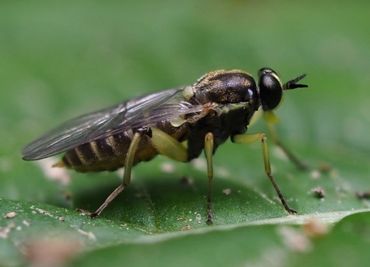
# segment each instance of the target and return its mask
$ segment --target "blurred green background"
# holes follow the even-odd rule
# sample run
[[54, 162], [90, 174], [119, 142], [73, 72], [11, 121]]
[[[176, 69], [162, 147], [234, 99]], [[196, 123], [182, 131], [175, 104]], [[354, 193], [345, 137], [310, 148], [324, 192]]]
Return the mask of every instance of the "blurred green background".
[[[323, 213], [336, 211], [351, 212], [369, 209], [369, 201], [356, 199], [356, 192], [370, 191], [370, 115], [369, 94], [370, 78], [370, 36], [368, 32], [370, 5], [368, 1], [341, 2], [337, 1], [198, 1], [194, 0], [186, 1], [11, 1], [1, 0], [0, 8], [0, 211], [4, 213], [13, 208], [24, 212], [18, 219], [34, 220], [34, 230], [27, 229], [0, 241], [2, 264], [17, 265], [23, 261], [18, 245], [25, 240], [30, 231], [37, 235], [40, 229], [59, 228], [26, 210], [31, 205], [43, 205], [62, 214], [70, 224], [77, 221], [79, 226], [89, 224], [89, 219], [76, 215], [74, 207], [94, 209], [118, 182], [118, 175], [106, 173], [88, 175], [71, 172], [72, 182], [65, 187], [46, 179], [39, 165], [22, 161], [20, 153], [22, 146], [48, 129], [73, 116], [98, 109], [142, 94], [193, 83], [198, 77], [211, 70], [236, 68], [245, 70], [256, 76], [258, 69], [266, 66], [274, 68], [285, 81], [303, 73], [308, 75], [305, 81], [310, 87], [306, 90], [289, 91], [277, 113], [281, 119], [278, 130], [282, 138], [293, 151], [314, 168], [325, 162], [333, 167], [331, 174], [301, 173], [272, 150], [273, 168], [288, 199], [301, 214]], [[159, 168], [169, 160], [158, 158], [147, 164], [141, 164], [135, 170], [132, 187], [93, 226], [99, 242], [83, 244], [94, 253], [94, 248], [107, 246], [108, 253], [113, 253], [109, 246], [132, 242], [153, 233], [176, 234], [180, 230], [206, 227], [203, 217], [200, 223], [188, 220], [188, 209], [204, 217], [206, 184], [205, 173], [192, 165], [175, 164], [175, 173], [165, 173]], [[239, 146], [227, 143], [216, 153], [215, 164], [220, 167], [215, 180], [215, 225], [239, 224], [286, 216], [274, 197], [274, 192], [264, 175], [259, 145]], [[259, 262], [263, 257], [253, 250], [234, 261], [236, 265]], [[182, 175], [192, 176], [196, 184], [189, 189], [181, 187], [179, 180]], [[324, 201], [315, 199], [310, 192], [317, 186], [323, 187], [327, 193]], [[110, 225], [129, 224], [133, 232], [116, 229], [111, 234], [103, 227]], [[215, 258], [203, 253], [191, 263], [214, 263]], [[160, 253], [148, 254], [148, 262], [160, 255], [164, 257], [176, 257], [164, 247]], [[185, 249], [194, 245], [190, 236], [174, 248]], [[137, 264], [141, 263], [128, 248], [116, 261], [128, 256]], [[213, 233], [202, 245], [226, 238]], [[228, 199], [221, 191], [231, 187], [234, 193]], [[1, 217], [0, 226], [5, 227], [9, 221]], [[272, 226], [270, 235], [277, 238]], [[253, 232], [248, 226], [241, 231]], [[72, 200], [66, 199], [65, 194], [72, 195]], [[70, 227], [62, 227], [66, 232], [71, 231]], [[256, 243], [260, 235], [253, 235]], [[263, 123], [255, 129], [263, 129]], [[255, 250], [265, 248], [263, 244]]]

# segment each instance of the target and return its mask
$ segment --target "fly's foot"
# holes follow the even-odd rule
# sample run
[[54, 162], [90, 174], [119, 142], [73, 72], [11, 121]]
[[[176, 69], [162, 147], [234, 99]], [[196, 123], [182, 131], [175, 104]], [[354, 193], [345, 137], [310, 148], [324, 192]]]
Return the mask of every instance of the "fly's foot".
[[213, 225], [213, 220], [212, 215], [209, 214], [206, 222], [207, 225]]
[[79, 208], [77, 208], [76, 211], [83, 215], [88, 216], [92, 218], [94, 218], [98, 216], [99, 214], [95, 212], [90, 212], [90, 211]]
[[89, 214], [90, 218], [94, 219], [95, 218], [99, 216], [99, 213], [97, 212], [93, 212]]
[[284, 209], [291, 215], [296, 215], [298, 212], [295, 210], [291, 208], [287, 207]]

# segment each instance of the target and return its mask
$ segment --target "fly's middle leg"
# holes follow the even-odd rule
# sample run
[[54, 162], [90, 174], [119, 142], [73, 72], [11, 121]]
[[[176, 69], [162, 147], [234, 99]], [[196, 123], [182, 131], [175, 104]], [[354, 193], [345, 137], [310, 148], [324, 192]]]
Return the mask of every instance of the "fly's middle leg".
[[155, 128], [151, 128], [152, 137], [151, 138], [151, 142], [153, 146], [158, 152], [159, 154], [164, 155], [174, 160], [182, 162], [187, 162], [188, 160], [188, 153], [186, 147], [181, 143], [177, 140], [163, 131], [159, 129]]
[[[188, 155], [186, 147], [175, 139], [164, 132], [156, 128], [152, 128], [152, 137], [151, 141], [153, 145], [159, 153], [177, 161], [186, 162], [188, 161]], [[214, 138], [212, 133], [208, 133], [205, 135], [204, 148], [205, 154], [207, 162], [208, 182], [207, 207], [207, 223], [208, 225], [212, 224], [213, 215], [212, 208], [212, 193], [213, 171], [213, 164], [212, 159], [214, 148]]]
[[137, 132], [138, 133], [135, 133], [133, 137], [126, 155], [124, 167], [125, 167], [124, 171], [124, 175], [122, 183], [111, 193], [100, 207], [94, 212], [89, 216], [94, 217], [95, 217], [100, 215], [101, 213], [109, 204], [111, 202], [130, 184], [131, 178], [131, 170], [133, 165], [136, 152], [141, 139], [141, 133]]
[[278, 196], [286, 211], [291, 214], [295, 214], [297, 213], [294, 209], [290, 208], [272, 174], [269, 153], [266, 134], [262, 133], [257, 133], [255, 134], [245, 134], [235, 135], [232, 137], [232, 141], [236, 143], [243, 144], [247, 144], [252, 143], [258, 141], [260, 141], [262, 145], [262, 148], [264, 164], [265, 172], [272, 184]]
[[213, 220], [212, 199], [212, 195], [213, 175], [213, 160], [214, 142], [214, 138], [213, 134], [210, 132], [205, 135], [204, 148], [204, 150], [207, 162], [207, 168], [208, 184], [207, 205], [207, 224], [209, 225], [213, 224]]

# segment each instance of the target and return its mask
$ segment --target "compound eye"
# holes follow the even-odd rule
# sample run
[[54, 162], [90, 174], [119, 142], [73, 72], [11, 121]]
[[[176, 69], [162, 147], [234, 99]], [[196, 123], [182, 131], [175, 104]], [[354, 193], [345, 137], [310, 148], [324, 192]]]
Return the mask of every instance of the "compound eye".
[[261, 77], [263, 75], [269, 74], [273, 73], [276, 74], [272, 69], [268, 68], [264, 67], [266, 68], [261, 68], [258, 72], [258, 76]]
[[280, 81], [279, 78], [276, 73], [272, 70], [267, 68], [264, 68], [259, 71], [259, 83], [260, 97], [263, 110], [271, 110], [277, 107], [280, 102], [282, 98], [283, 89]]

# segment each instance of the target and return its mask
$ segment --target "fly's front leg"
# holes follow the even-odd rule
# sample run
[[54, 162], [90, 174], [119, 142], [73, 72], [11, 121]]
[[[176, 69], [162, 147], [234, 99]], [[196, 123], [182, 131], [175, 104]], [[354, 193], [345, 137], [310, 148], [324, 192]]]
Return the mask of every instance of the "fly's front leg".
[[257, 133], [255, 134], [244, 134], [236, 135], [232, 137], [232, 141], [236, 143], [243, 144], [247, 144], [252, 143], [256, 141], [260, 141], [262, 145], [262, 148], [264, 164], [265, 172], [268, 177], [270, 180], [277, 194], [285, 209], [288, 213], [293, 214], [297, 213], [294, 209], [290, 208], [275, 180], [275, 179], [272, 174], [268, 148], [267, 139], [266, 135], [263, 133]]
[[111, 193], [100, 207], [93, 213], [89, 216], [94, 217], [99, 216], [101, 213], [109, 204], [111, 202], [130, 184], [131, 178], [131, 171], [134, 161], [135, 156], [139, 143], [141, 139], [141, 133], [137, 132], [136, 132], [133, 137], [126, 155], [124, 167], [124, 174], [122, 183]]
[[284, 153], [291, 162], [300, 170], [305, 171], [309, 169], [309, 167], [292, 153], [281, 141], [278, 136], [277, 132], [275, 128], [275, 124], [277, 123], [278, 119], [276, 115], [271, 111], [265, 111], [264, 114], [264, 118], [267, 123], [269, 131], [271, 135], [273, 141]]

